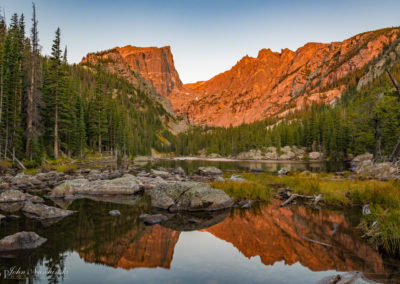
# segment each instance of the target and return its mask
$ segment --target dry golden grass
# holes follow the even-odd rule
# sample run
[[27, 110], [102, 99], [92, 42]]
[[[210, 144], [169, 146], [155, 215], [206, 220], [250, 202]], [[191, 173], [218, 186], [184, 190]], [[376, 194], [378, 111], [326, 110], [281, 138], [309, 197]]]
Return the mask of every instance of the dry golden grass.
[[270, 200], [271, 196], [271, 191], [269, 186], [254, 182], [240, 182], [229, 181], [225, 182], [213, 182], [209, 184], [213, 187], [224, 190], [228, 195], [234, 198], [242, 199], [265, 200], [266, 201]]

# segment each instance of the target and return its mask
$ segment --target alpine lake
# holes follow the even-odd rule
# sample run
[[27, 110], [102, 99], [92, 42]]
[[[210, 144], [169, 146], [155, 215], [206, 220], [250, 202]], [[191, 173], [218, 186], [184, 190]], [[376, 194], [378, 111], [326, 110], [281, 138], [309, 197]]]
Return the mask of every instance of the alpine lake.
[[[21, 214], [18, 218], [8, 219], [0, 224], [0, 238], [22, 231], [33, 231], [48, 240], [42, 246], [33, 250], [0, 254], [0, 283], [242, 283], [400, 283], [400, 261], [380, 254], [368, 243], [362, 239], [356, 227], [361, 217], [360, 208], [340, 210], [325, 208], [318, 210], [301, 206], [289, 206], [281, 208], [278, 199], [267, 203], [258, 203], [250, 209], [233, 209], [213, 212], [179, 213], [166, 221], [152, 226], [145, 225], [139, 218], [142, 213], [154, 213], [148, 197], [139, 197], [135, 200], [112, 202], [91, 198], [64, 201], [46, 200], [46, 204], [77, 211], [54, 225], [26, 218]], [[215, 166], [226, 172], [238, 172], [259, 171], [276, 172], [283, 167], [296, 171], [341, 171], [347, 166], [339, 163], [277, 163], [189, 160], [158, 160], [142, 166], [149, 168], [163, 167], [172, 168], [180, 166], [190, 173], [200, 166]], [[121, 216], [109, 216], [109, 210], [120, 210]], [[341, 280], [332, 282], [339, 274]]]

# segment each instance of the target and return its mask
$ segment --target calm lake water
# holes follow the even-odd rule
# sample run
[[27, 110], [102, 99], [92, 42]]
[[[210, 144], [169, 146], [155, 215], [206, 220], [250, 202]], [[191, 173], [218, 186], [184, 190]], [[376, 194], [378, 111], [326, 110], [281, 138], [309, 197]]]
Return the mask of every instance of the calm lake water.
[[190, 173], [194, 171], [201, 166], [214, 166], [219, 168], [224, 171], [237, 171], [241, 172], [258, 171], [263, 171], [272, 173], [276, 172], [282, 168], [285, 168], [292, 171], [304, 171], [306, 170], [314, 172], [333, 172], [347, 170], [350, 166], [343, 162], [334, 162], [330, 161], [316, 162], [279, 162], [279, 163], [267, 161], [230, 161], [208, 160], [187, 160], [166, 159], [162, 159], [149, 163], [142, 163], [148, 167], [157, 167], [159, 166], [167, 168], [175, 168], [180, 166]]
[[[0, 238], [21, 231], [34, 231], [49, 240], [41, 247], [33, 251], [0, 255], [0, 283], [14, 283], [9, 275], [12, 271], [17, 272], [12, 276], [30, 280], [36, 283], [232, 283], [315, 283], [327, 277], [338, 274], [351, 275], [358, 278], [358, 283], [400, 283], [400, 262], [383, 256], [360, 238], [355, 227], [359, 222], [360, 210], [335, 211], [327, 209], [319, 210], [296, 206], [280, 208], [278, 201], [272, 200], [270, 204], [259, 204], [249, 210], [234, 209], [220, 212], [170, 215], [170, 220], [160, 225], [146, 226], [138, 219], [141, 213], [153, 213], [148, 197], [129, 200], [124, 200], [125, 204], [86, 199], [65, 202], [48, 200], [47, 203], [78, 211], [74, 214], [53, 225], [24, 218], [8, 219], [0, 225]], [[121, 216], [109, 217], [108, 211], [121, 210]]]

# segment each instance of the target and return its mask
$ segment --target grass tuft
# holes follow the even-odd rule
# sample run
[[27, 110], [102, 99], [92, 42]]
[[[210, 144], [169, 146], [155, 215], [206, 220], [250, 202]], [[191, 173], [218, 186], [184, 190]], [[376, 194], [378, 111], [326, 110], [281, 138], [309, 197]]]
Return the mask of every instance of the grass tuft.
[[260, 200], [269, 201], [271, 197], [271, 191], [269, 186], [261, 184], [254, 182], [240, 182], [229, 181], [225, 182], [213, 182], [209, 184], [213, 187], [223, 190], [230, 196], [237, 199], [247, 199]]

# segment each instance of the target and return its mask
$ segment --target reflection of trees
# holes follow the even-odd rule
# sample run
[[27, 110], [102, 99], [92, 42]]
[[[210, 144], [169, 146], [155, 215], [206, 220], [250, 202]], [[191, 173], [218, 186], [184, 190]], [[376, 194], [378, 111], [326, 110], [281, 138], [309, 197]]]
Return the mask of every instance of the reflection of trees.
[[[91, 201], [86, 199], [74, 201], [68, 209], [79, 211], [78, 212], [49, 227], [43, 227], [39, 222], [25, 218], [21, 218], [1, 225], [2, 229], [0, 233], [0, 237], [13, 234], [20, 231], [33, 231], [48, 239], [46, 243], [38, 249], [27, 251], [17, 252], [4, 258], [6, 255], [0, 258], [0, 265], [1, 269], [9, 269], [14, 266], [24, 271], [34, 271], [35, 267], [43, 264], [49, 273], [47, 276], [50, 283], [57, 283], [62, 275], [64, 268], [65, 252], [70, 251], [89, 252], [95, 255], [101, 254], [109, 244], [122, 235], [133, 230], [136, 232], [131, 240], [132, 242], [138, 239], [146, 229], [144, 225], [139, 219], [139, 215], [143, 212], [149, 209], [149, 200], [143, 199], [133, 206]], [[115, 217], [108, 215], [108, 211], [115, 209], [121, 211], [121, 216]], [[34, 275], [29, 273], [28, 282], [34, 282]], [[8, 280], [2, 279], [2, 274], [0, 281], [7, 283]]]

